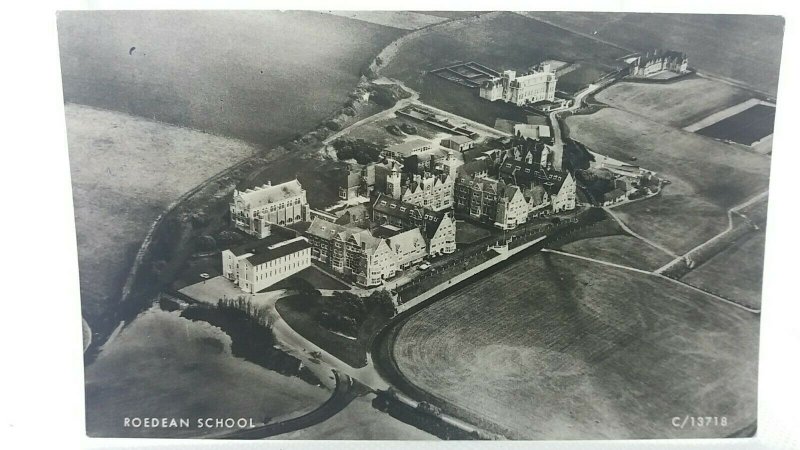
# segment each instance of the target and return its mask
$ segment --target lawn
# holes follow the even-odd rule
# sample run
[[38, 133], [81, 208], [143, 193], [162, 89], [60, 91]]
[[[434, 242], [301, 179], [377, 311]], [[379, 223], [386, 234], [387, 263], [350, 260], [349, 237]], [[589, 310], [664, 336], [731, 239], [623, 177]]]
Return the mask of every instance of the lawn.
[[66, 103], [65, 108], [76, 224], [83, 313], [93, 329], [100, 328], [98, 321], [116, 304], [136, 253], [150, 226], [170, 203], [201, 182], [221, 170], [253, 154], [257, 149], [243, 141], [220, 137], [184, 128], [175, 127], [125, 114]]
[[400, 30], [318, 12], [304, 11], [63, 11], [57, 16], [65, 101], [121, 111], [170, 123], [248, 140], [269, 147], [297, 133], [309, 130], [343, 104], [358, 81], [363, 69], [385, 45], [404, 33]]
[[753, 93], [719, 81], [696, 77], [691, 77], [668, 83], [652, 83], [622, 82], [616, 83], [596, 95], [596, 99], [622, 110], [639, 115], [663, 124], [680, 128], [690, 125], [714, 113], [743, 102], [753, 97]]
[[131, 323], [107, 346], [94, 363], [86, 368], [87, 433], [93, 437], [201, 437], [206, 430], [196, 429], [123, 428], [123, 418], [128, 417], [189, 417], [193, 426], [197, 417], [252, 417], [257, 424], [268, 416], [275, 420], [298, 416], [319, 406], [331, 395], [326, 390], [311, 385], [296, 377], [288, 377], [233, 356], [231, 352], [231, 339], [219, 329], [204, 322], [196, 322], [179, 317], [179, 312], [170, 313], [154, 308], [143, 313]]
[[725, 229], [728, 222], [726, 210], [768, 189], [769, 157], [756, 154], [737, 144], [728, 144], [653, 122], [642, 117], [612, 108], [604, 108], [594, 114], [570, 116], [567, 120], [571, 137], [585, 144], [594, 151], [624, 161], [636, 158], [635, 164], [656, 171], [660, 177], [668, 179], [672, 183], [665, 186], [659, 196], [613, 209], [633, 230], [680, 255]]
[[276, 303], [276, 309], [289, 326], [307, 339], [326, 351], [353, 367], [364, 367], [366, 363], [366, 354], [371, 336], [377, 331], [384, 321], [371, 313], [360, 327], [358, 335], [353, 339], [331, 331], [319, 324], [319, 313], [323, 310], [322, 303], [323, 298], [328, 299], [332, 297], [321, 297], [297, 295], [280, 298]]
[[625, 235], [616, 235], [589, 238], [568, 243], [556, 248], [562, 251], [626, 266], [646, 270], [654, 270], [669, 262], [673, 258], [660, 250], [650, 246], [646, 243], [634, 237]]
[[694, 269], [681, 279], [682, 281], [744, 304], [759, 308], [761, 304], [761, 295], [764, 265], [765, 235], [764, 231], [745, 235], [731, 246], [716, 255], [711, 259]]
[[737, 142], [746, 145], [750, 145], [773, 133], [774, 122], [775, 118], [775, 107], [764, 105], [756, 105], [697, 131], [698, 134], [715, 138]]
[[351, 287], [330, 276], [315, 266], [311, 266], [267, 288], [266, 290], [291, 289], [293, 285], [292, 281], [295, 279], [302, 279], [308, 281], [315, 289], [336, 290], [349, 290]]
[[[563, 256], [539, 253], [520, 260], [449, 295], [412, 316], [399, 330], [393, 349], [399, 369], [413, 384], [504, 429], [510, 437], [526, 439], [567, 439], [723, 437], [756, 422], [758, 317], [665, 280]], [[669, 420], [687, 410], [728, 417], [727, 428], [676, 429]]]
[[[368, 142], [372, 142], [387, 146], [403, 142], [407, 139], [415, 137], [420, 137], [431, 140], [438, 145], [438, 141], [451, 135], [424, 123], [400, 116], [396, 117], [388, 117], [368, 123], [349, 129], [344, 137], [350, 139], [363, 139]], [[386, 128], [391, 125], [400, 126], [403, 124], [413, 125], [417, 130], [416, 134], [398, 136], [390, 133]]]
[[456, 225], [456, 244], [470, 244], [490, 236], [492, 233], [484, 228], [469, 222], [463, 221], [458, 221]]
[[573, 12], [536, 12], [527, 14], [582, 33], [634, 50], [645, 51], [657, 48], [681, 51], [687, 54], [690, 66], [697, 67], [700, 71], [738, 80], [765, 91], [772, 96], [776, 95], [783, 37], [784, 19], [779, 16], [756, 15], [615, 13]]

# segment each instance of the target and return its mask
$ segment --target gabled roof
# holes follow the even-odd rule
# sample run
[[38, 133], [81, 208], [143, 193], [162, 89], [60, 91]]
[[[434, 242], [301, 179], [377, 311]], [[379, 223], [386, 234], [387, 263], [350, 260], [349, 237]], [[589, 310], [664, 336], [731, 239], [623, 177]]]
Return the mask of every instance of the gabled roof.
[[411, 204], [402, 202], [390, 197], [380, 194], [373, 205], [373, 210], [405, 221], [412, 222], [419, 225], [424, 224], [424, 229], [425, 235], [429, 238], [433, 236], [442, 220], [446, 215], [445, 211], [435, 211]]
[[491, 159], [487, 158], [481, 159], [474, 160], [461, 166], [457, 170], [458, 175], [466, 175], [470, 176], [479, 173], [486, 172], [493, 167], [494, 163]]
[[237, 191], [234, 197], [238, 196], [248, 205], [252, 208], [258, 208], [267, 204], [279, 202], [302, 194], [303, 188], [297, 179], [273, 186], [265, 185], [244, 191]]
[[425, 240], [422, 234], [418, 228], [414, 228], [398, 234], [387, 239], [387, 243], [393, 251], [397, 252], [398, 250], [403, 252], [412, 250], [422, 245], [424, 250], [425, 244]]
[[315, 217], [306, 231], [306, 234], [322, 238], [328, 240], [333, 239], [338, 234], [346, 231], [348, 227], [328, 221], [319, 217]]

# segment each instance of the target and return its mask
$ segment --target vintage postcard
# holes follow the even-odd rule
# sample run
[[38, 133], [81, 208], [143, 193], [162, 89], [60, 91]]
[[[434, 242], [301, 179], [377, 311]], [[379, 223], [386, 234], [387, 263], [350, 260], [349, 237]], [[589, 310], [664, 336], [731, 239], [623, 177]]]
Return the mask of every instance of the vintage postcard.
[[777, 16], [479, 11], [61, 11], [57, 21], [78, 247], [84, 338], [86, 432], [91, 437], [342, 440], [541, 440], [751, 437], [756, 433], [759, 329], [770, 166], [784, 21]]

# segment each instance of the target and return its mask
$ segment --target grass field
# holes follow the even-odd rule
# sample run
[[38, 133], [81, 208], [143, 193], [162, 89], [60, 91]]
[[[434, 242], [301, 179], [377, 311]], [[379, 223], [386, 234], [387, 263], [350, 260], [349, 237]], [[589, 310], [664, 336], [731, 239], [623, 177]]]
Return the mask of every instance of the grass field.
[[[424, 123], [400, 116], [388, 117], [361, 125], [350, 129], [344, 137], [351, 139], [363, 139], [368, 142], [372, 142], [387, 146], [403, 142], [407, 139], [416, 137], [420, 137], [434, 141], [436, 145], [440, 139], [451, 136], [451, 135]], [[391, 125], [400, 126], [403, 124], [413, 125], [417, 130], [417, 134], [397, 136], [387, 131], [387, 127]]]
[[194, 322], [180, 317], [178, 312], [169, 313], [153, 308], [143, 313], [123, 330], [86, 370], [87, 433], [94, 437], [190, 437], [202, 435], [205, 430], [195, 429], [123, 428], [123, 418], [128, 417], [189, 417], [193, 424], [197, 417], [252, 417], [257, 424], [268, 416], [278, 420], [300, 415], [317, 407], [331, 395], [325, 389], [315, 387], [295, 377], [287, 377], [232, 356], [230, 338], [215, 327], [203, 322]]
[[315, 266], [311, 266], [267, 288], [266, 290], [291, 289], [293, 279], [302, 279], [308, 281], [314, 288], [319, 289], [344, 290], [349, 290], [351, 287], [343, 283], [323, 272]]
[[385, 45], [402, 34], [401, 30], [316, 12], [288, 11], [97, 11], [93, 12], [60, 12], [58, 16], [59, 41], [65, 101], [121, 111], [166, 122], [244, 139], [269, 147], [300, 132], [310, 129], [343, 104], [360, 77], [362, 70]]
[[753, 93], [719, 81], [696, 77], [691, 77], [670, 83], [647, 83], [621, 82], [613, 85], [597, 94], [596, 99], [622, 110], [636, 114], [666, 125], [682, 128], [698, 121], [709, 115], [745, 101], [753, 97]]
[[[509, 430], [511, 437], [537, 439], [722, 437], [752, 424], [756, 419], [758, 317], [665, 280], [563, 256], [538, 253], [518, 261], [438, 301], [411, 317], [399, 332], [393, 350], [400, 369], [412, 383]], [[677, 429], [670, 424], [671, 417], [694, 410], [710, 415], [726, 415], [729, 426], [722, 428]]]
[[646, 270], [654, 270], [669, 262], [673, 258], [660, 250], [650, 246], [637, 238], [625, 235], [616, 235], [590, 238], [568, 243], [557, 248], [562, 251], [626, 266]]
[[764, 265], [765, 236], [763, 232], [747, 234], [732, 246], [721, 252], [683, 277], [682, 281], [736, 301], [756, 307], [760, 307]]
[[121, 113], [95, 109], [68, 103], [65, 107], [76, 223], [83, 312], [93, 329], [98, 317], [115, 305], [135, 255], [151, 224], [170, 203], [211, 175], [254, 153], [257, 149], [244, 142], [150, 121]]
[[697, 131], [698, 134], [715, 138], [737, 142], [745, 145], [749, 145], [773, 133], [775, 114], [775, 107], [764, 105], [756, 105], [748, 109]]
[[388, 413], [381, 412], [372, 407], [369, 396], [356, 399], [342, 411], [331, 418], [319, 424], [304, 429], [274, 437], [274, 439], [288, 439], [295, 440], [299, 439], [310, 440], [322, 439], [327, 440], [435, 440], [436, 437], [392, 417]]
[[763, 90], [774, 96], [777, 90], [784, 24], [783, 18], [776, 16], [735, 15], [731, 14], [718, 15], [566, 12], [536, 12], [527, 14], [576, 31], [634, 50], [644, 51], [659, 48], [686, 52], [690, 65], [702, 71], [724, 77], [736, 79]]
[[726, 210], [768, 189], [769, 158], [746, 150], [743, 146], [722, 143], [708, 138], [656, 123], [636, 115], [612, 108], [604, 108], [594, 114], [570, 116], [567, 120], [571, 137], [585, 144], [594, 151], [624, 161], [636, 157], [636, 164], [655, 171], [672, 183], [663, 188], [661, 195], [645, 201], [631, 203], [614, 209], [615, 213], [625, 221], [633, 230], [679, 254], [687, 251], [725, 229], [728, 222]]

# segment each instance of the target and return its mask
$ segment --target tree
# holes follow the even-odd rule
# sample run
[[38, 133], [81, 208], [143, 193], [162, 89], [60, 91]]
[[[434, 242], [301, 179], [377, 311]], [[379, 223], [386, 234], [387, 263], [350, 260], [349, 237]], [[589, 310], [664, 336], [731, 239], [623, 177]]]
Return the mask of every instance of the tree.
[[370, 303], [372, 308], [375, 308], [382, 316], [390, 317], [394, 315], [395, 309], [394, 301], [392, 296], [386, 289], [373, 291], [369, 298]]

